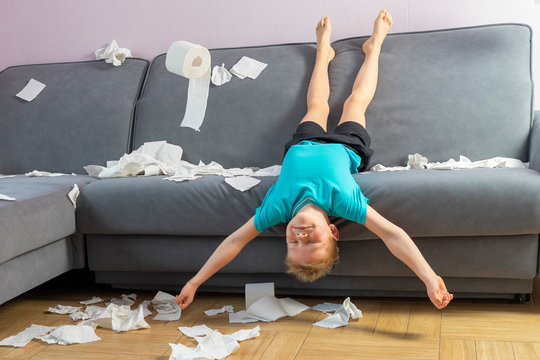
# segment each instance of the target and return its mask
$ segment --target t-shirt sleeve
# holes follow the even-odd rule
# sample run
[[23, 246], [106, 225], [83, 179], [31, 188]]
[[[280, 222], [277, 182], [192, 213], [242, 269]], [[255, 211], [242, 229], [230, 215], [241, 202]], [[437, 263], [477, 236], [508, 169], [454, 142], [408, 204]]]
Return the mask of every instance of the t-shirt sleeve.
[[355, 222], [359, 223], [363, 225], [365, 222], [367, 210], [367, 207], [369, 203], [369, 199], [364, 196], [359, 186], [358, 185], [353, 188], [352, 193], [348, 196], [344, 193], [341, 200], [336, 204], [335, 209], [335, 215]]
[[283, 221], [281, 218], [280, 213], [274, 203], [273, 197], [275, 186], [272, 186], [268, 191], [261, 205], [256, 210], [254, 218], [255, 228], [256, 226], [257, 231], [261, 233], [267, 229]]

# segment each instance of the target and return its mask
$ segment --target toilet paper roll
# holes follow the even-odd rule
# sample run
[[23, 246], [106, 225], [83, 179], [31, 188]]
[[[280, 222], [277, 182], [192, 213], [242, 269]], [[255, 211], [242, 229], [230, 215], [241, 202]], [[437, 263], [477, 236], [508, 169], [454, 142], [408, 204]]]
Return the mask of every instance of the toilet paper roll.
[[184, 117], [180, 125], [182, 127], [189, 127], [199, 131], [201, 125], [204, 119], [207, 103], [211, 73], [211, 57], [209, 51], [205, 48], [199, 45], [184, 41], [178, 41], [171, 44], [167, 52], [165, 65], [168, 71], [189, 79], [188, 95]]

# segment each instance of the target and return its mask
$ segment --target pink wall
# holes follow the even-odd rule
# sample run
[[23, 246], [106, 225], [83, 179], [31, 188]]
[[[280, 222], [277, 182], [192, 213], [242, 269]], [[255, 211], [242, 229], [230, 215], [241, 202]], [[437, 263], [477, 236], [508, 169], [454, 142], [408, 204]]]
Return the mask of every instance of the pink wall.
[[[114, 39], [123, 47], [130, 48], [134, 56], [149, 59], [166, 51], [170, 43], [177, 40], [185, 40], [209, 47], [222, 47], [310, 41], [314, 41], [314, 25], [319, 18], [326, 15], [331, 17], [333, 25], [333, 39], [370, 34], [372, 25], [372, 20], [380, 8], [385, 8], [392, 13], [394, 20], [393, 32], [413, 31], [503, 22], [515, 22], [528, 23], [540, 35], [540, 5], [535, 5], [539, 0], [455, 0], [451, 1], [431, 0], [255, 0], [90, 0], [0, 0], [0, 33], [2, 37], [0, 44], [0, 70], [10, 65], [93, 59], [93, 52]], [[540, 84], [540, 36], [536, 34], [534, 63], [536, 84]], [[540, 89], [536, 95], [536, 109], [540, 109]]]

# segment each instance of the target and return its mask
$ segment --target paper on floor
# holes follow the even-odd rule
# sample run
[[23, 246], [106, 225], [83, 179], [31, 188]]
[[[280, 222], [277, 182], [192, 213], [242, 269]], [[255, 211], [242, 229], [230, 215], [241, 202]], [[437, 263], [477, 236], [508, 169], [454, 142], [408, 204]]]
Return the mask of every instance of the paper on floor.
[[46, 86], [46, 85], [32, 78], [22, 90], [18, 93], [15, 95], [18, 97], [29, 102], [35, 99], [41, 92]]
[[223, 63], [222, 66], [214, 66], [212, 71], [211, 80], [214, 85], [219, 86], [220, 86], [230, 81], [232, 77], [232, 75], [225, 67]]
[[268, 65], [259, 61], [246, 56], [243, 56], [230, 70], [231, 73], [235, 75], [241, 79], [248, 77], [252, 79], [256, 79], [260, 74]]
[[47, 335], [39, 336], [38, 338], [43, 341], [49, 344], [56, 344], [65, 345], [83, 343], [87, 343], [102, 340], [95, 334], [95, 330], [92, 326], [84, 325], [64, 325], [57, 327]]
[[9, 196], [4, 194], [0, 194], [0, 200], [11, 201], [16, 201], [16, 198], [12, 197]]
[[79, 303], [85, 305], [89, 305], [102, 302], [105, 301], [100, 297], [95, 297], [95, 296], [88, 300], [80, 301], [79, 302]]
[[59, 305], [57, 305], [53, 307], [49, 307], [48, 312], [59, 314], [69, 314], [74, 313], [80, 310], [82, 308], [80, 307], [66, 306], [58, 304]]
[[106, 308], [91, 319], [89, 321], [101, 327], [108, 328], [119, 332], [139, 329], [144, 328], [150, 328], [150, 326], [144, 319], [144, 310], [141, 304], [136, 310], [132, 310], [127, 306], [121, 306], [111, 303]]
[[96, 60], [105, 60], [106, 63], [111, 63], [115, 66], [120, 66], [124, 62], [127, 57], [132, 57], [131, 51], [126, 48], [120, 48], [118, 44], [115, 40], [112, 40], [110, 44], [105, 48], [101, 48], [95, 51]]
[[374, 165], [369, 171], [400, 171], [414, 169], [452, 170], [480, 168], [528, 168], [528, 164], [516, 159], [501, 157], [496, 157], [488, 159], [476, 161], [472, 161], [464, 156], [460, 156], [459, 162], [451, 158], [445, 162], [440, 162], [430, 163], [427, 158], [417, 153], [409, 156], [407, 166], [401, 166], [389, 167], [379, 164]]
[[70, 317], [73, 321], [86, 320], [90, 319], [97, 315], [101, 311], [105, 310], [105, 307], [96, 306], [92, 305], [87, 305], [84, 311], [79, 311], [69, 314]]
[[0, 342], [0, 346], [4, 346], [23, 347], [25, 346], [34, 338], [45, 335], [55, 328], [55, 327], [44, 326], [40, 325], [32, 324], [31, 326], [22, 331], [15, 335], [8, 337], [4, 339]]
[[169, 294], [161, 291], [159, 291], [151, 301], [153, 307], [159, 314], [153, 318], [153, 320], [170, 321], [174, 321], [178, 320], [181, 316], [181, 308], [176, 304], [175, 300], [176, 300], [175, 296]]
[[234, 312], [234, 309], [232, 305], [228, 305], [224, 306], [220, 309], [210, 309], [203, 312], [208, 316], [215, 316], [218, 314], [220, 314], [226, 312], [230, 313]]
[[266, 321], [264, 322], [274, 321], [287, 316], [294, 316], [310, 308], [290, 298], [278, 299], [274, 296], [274, 283], [262, 283], [258, 284], [246, 284], [245, 292], [246, 300], [246, 310], [235, 313], [229, 313], [229, 323], [246, 323], [258, 321]]
[[350, 300], [350, 298], [346, 298], [342, 305], [335, 311], [335, 313], [320, 321], [313, 324], [315, 326], [330, 328], [334, 328], [344, 326], [348, 324], [350, 317], [357, 319], [362, 317], [362, 313]]
[[136, 300], [137, 296], [136, 294], [132, 294], [126, 295], [127, 294], [122, 294], [120, 298], [113, 298], [111, 299], [111, 303], [121, 306], [132, 306]]
[[219, 331], [213, 330], [204, 325], [190, 327], [180, 327], [179, 330], [189, 337], [194, 337], [198, 344], [197, 348], [191, 348], [181, 344], [170, 344], [172, 351], [169, 360], [204, 359], [222, 359], [233, 353], [240, 346], [238, 342], [253, 338], [260, 335], [260, 327], [258, 326], [252, 329], [241, 330], [229, 335], [222, 335]]

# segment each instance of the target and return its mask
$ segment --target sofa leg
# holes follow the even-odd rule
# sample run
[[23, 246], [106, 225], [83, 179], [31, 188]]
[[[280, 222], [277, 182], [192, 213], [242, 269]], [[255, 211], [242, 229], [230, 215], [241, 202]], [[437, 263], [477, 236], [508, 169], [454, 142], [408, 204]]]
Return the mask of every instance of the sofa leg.
[[514, 295], [514, 301], [518, 303], [523, 304], [531, 300], [531, 295], [530, 294], [522, 293], [517, 293], [515, 294]]

